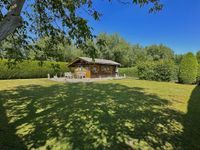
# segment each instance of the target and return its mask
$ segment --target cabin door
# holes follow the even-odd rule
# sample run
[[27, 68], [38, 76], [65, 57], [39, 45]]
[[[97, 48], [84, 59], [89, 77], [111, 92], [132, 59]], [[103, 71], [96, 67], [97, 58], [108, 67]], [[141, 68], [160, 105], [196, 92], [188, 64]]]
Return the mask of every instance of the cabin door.
[[89, 68], [90, 67], [86, 67], [86, 78], [91, 78], [91, 72]]

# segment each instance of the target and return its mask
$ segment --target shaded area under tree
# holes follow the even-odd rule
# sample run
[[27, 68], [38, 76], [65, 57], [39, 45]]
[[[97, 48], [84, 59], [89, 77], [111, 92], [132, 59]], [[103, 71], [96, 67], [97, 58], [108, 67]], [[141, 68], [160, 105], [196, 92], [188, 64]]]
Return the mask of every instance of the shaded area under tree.
[[193, 91], [188, 102], [188, 110], [186, 116], [185, 114], [184, 123], [184, 133], [185, 141], [183, 143], [183, 147], [186, 149], [194, 149], [192, 150], [200, 149], [200, 86], [196, 86], [196, 87]]
[[[2, 91], [0, 93], [1, 104], [0, 109], [5, 112], [7, 110], [8, 117], [4, 112], [1, 116], [9, 118], [10, 122], [8, 125], [8, 119], [3, 119], [3, 126], [9, 126], [12, 132], [11, 134], [16, 136], [15, 140], [21, 146], [21, 140], [26, 147], [16, 147], [16, 149], [28, 149], [45, 147], [45, 149], [52, 149], [56, 148], [65, 149], [145, 149], [143, 148], [153, 149], [157, 148], [164, 149], [181, 149], [188, 146], [188, 142], [183, 144], [183, 138], [190, 132], [190, 128], [184, 123], [185, 135], [183, 134], [182, 127], [184, 117], [183, 113], [169, 108], [170, 102], [155, 95], [145, 93], [143, 88], [130, 87], [119, 84], [113, 84], [109, 83], [105, 84], [91, 83], [86, 84], [63, 84], [47, 86], [32, 85], [20, 86], [15, 89]], [[0, 147], [4, 146], [10, 148], [11, 139], [9, 135], [5, 135], [8, 140], [0, 142]], [[198, 97], [192, 95], [190, 101], [197, 101]], [[198, 115], [199, 111], [190, 114], [193, 116]], [[2, 128], [0, 133], [4, 133], [6, 129]], [[196, 138], [195, 133], [189, 135]], [[197, 126], [195, 131], [200, 130]], [[195, 149], [197, 145], [193, 145]], [[192, 120], [196, 119], [195, 116]], [[189, 111], [191, 106], [189, 105]], [[197, 90], [196, 88], [193, 93]]]

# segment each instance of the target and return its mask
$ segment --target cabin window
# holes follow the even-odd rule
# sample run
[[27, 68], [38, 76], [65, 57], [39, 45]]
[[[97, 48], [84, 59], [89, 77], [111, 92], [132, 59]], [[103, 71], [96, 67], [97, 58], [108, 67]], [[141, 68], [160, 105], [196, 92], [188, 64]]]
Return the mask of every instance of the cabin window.
[[83, 71], [85, 69], [81, 66], [79, 66], [74, 70], [79, 71]]
[[78, 71], [81, 71], [81, 67], [78, 67]]
[[92, 67], [92, 72], [94, 73], [98, 73], [97, 67], [95, 66]]
[[101, 71], [107, 73], [105, 72], [110, 72], [111, 71], [111, 67], [109, 66], [102, 66], [101, 69]]
[[90, 68], [89, 67], [85, 67], [86, 71], [90, 71]]

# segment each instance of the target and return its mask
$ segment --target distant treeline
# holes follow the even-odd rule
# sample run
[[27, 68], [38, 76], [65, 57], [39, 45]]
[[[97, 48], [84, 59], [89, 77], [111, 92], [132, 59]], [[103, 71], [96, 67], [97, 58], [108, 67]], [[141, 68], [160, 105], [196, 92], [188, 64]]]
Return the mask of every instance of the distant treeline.
[[[18, 45], [14, 42], [6, 42], [1, 43], [0, 48], [0, 57], [4, 59], [22, 59], [34, 61], [34, 60], [43, 61], [70, 62], [77, 57], [84, 56], [96, 58], [100, 58], [112, 60], [121, 63], [123, 68], [130, 68], [128, 69], [120, 69], [122, 75], [125, 71], [128, 76], [136, 76], [141, 79], [151, 80], [166, 81], [170, 81], [175, 80], [184, 83], [192, 83], [196, 82], [197, 75], [197, 71], [198, 71], [196, 62], [200, 63], [200, 51], [195, 54], [190, 54], [190, 59], [186, 64], [193, 64], [191, 65], [184, 65], [183, 58], [187, 56], [184, 54], [175, 54], [173, 50], [167, 46], [162, 44], [158, 45], [152, 45], [144, 47], [138, 44], [134, 45], [127, 42], [118, 34], [109, 35], [105, 33], [101, 33], [92, 41], [87, 41], [86, 45], [78, 48], [74, 45], [69, 43], [69, 40], [62, 38], [57, 39], [50, 37], [44, 37], [40, 39], [36, 42], [31, 44], [26, 47], [22, 47], [21, 45]], [[191, 68], [195, 68], [192, 74], [193, 74], [192, 80], [183, 81], [187, 78], [188, 73], [191, 74]], [[188, 68], [190, 72], [185, 73]]]
[[[172, 60], [177, 64], [179, 64], [181, 60], [183, 55], [179, 55], [175, 54], [173, 50], [165, 45], [159, 44], [161, 45], [152, 45], [144, 47], [138, 44], [133, 45], [124, 40], [121, 36], [117, 34], [109, 35], [105, 33], [100, 33], [94, 41], [87, 41], [87, 45], [80, 48], [78, 48], [74, 45], [69, 43], [68, 39], [62, 38], [56, 40], [51, 37], [44, 37], [40, 39], [36, 42], [31, 44], [26, 47], [22, 47], [22, 45], [18, 45], [14, 42], [10, 41], [5, 41], [0, 44], [0, 57], [6, 59], [14, 59], [18, 58], [34, 60], [50, 61], [67, 62], [71, 62], [75, 58], [81, 56], [93, 57], [113, 60], [122, 64], [123, 67], [132, 67], [137, 65], [138, 63], [146, 61]], [[198, 55], [198, 59], [200, 59], [200, 52], [196, 55]]]

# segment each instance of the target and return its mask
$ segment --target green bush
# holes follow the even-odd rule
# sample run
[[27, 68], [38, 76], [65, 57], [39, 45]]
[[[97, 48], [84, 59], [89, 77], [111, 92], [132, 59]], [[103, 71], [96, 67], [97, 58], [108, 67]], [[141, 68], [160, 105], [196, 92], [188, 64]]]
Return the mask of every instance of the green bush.
[[119, 73], [122, 77], [124, 74], [128, 77], [133, 77], [137, 78], [138, 76], [138, 74], [137, 67], [131, 67], [129, 68], [119, 68]]
[[186, 53], [188, 54], [184, 55], [180, 65], [179, 74], [179, 82], [185, 84], [192, 84], [196, 82], [197, 77], [198, 63], [196, 57], [192, 54], [194, 53]]
[[138, 71], [138, 75], [139, 79], [146, 80], [155, 80], [155, 72], [154, 74], [155, 63], [153, 62], [143, 62], [137, 65]]
[[47, 74], [49, 74], [52, 76], [56, 74], [59, 76], [68, 70], [65, 62], [50, 62], [46, 61], [42, 62], [38, 61], [26, 61], [18, 62], [15, 64], [10, 65], [11, 63], [6, 60], [0, 60], [0, 79], [13, 79], [38, 78], [43, 78], [47, 77]]
[[199, 63], [198, 68], [197, 79], [197, 83], [200, 84], [200, 65]]
[[176, 67], [174, 63], [171, 61], [156, 61], [154, 62], [144, 62], [139, 64], [138, 67], [138, 75], [139, 79], [147, 80], [164, 81], [168, 81], [176, 80], [177, 75], [176, 71]]
[[155, 65], [154, 72], [154, 77], [155, 79], [153, 80], [160, 81], [168, 81], [168, 82], [173, 80], [177, 80], [177, 68], [174, 63], [175, 62], [169, 61], [159, 61], [161, 62], [157, 62]]

